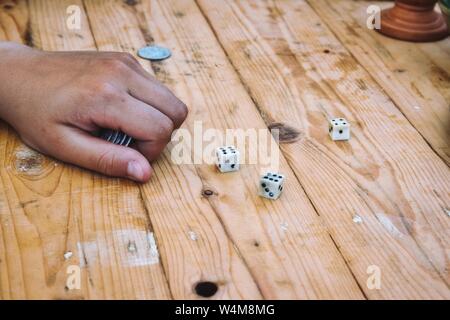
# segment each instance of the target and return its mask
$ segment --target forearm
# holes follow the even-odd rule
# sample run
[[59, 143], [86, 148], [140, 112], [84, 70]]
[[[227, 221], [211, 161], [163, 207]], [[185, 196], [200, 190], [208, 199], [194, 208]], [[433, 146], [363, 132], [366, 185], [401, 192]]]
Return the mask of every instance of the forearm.
[[26, 105], [26, 100], [29, 99], [29, 94], [23, 89], [25, 88], [21, 85], [28, 81], [27, 73], [33, 69], [33, 60], [38, 51], [27, 46], [11, 42], [0, 42], [0, 118], [11, 123], [13, 110], [15, 110], [21, 106]]

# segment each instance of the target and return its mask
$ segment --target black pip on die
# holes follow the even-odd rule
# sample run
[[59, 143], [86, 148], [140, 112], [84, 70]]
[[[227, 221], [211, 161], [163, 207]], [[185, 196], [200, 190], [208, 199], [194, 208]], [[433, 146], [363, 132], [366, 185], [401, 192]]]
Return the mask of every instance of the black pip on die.
[[261, 196], [266, 198], [275, 200], [279, 197], [283, 189], [284, 177], [284, 176], [278, 173], [271, 173], [269, 172], [267, 173], [261, 177], [260, 182], [259, 188], [260, 192], [259, 192]]
[[331, 119], [329, 122], [329, 133], [332, 140], [349, 140], [350, 138], [350, 126], [347, 120], [343, 118], [334, 118], [336, 119]]
[[216, 149], [216, 162], [218, 169], [222, 172], [227, 172], [238, 171], [239, 167], [240, 155], [238, 150], [233, 146], [224, 146]]

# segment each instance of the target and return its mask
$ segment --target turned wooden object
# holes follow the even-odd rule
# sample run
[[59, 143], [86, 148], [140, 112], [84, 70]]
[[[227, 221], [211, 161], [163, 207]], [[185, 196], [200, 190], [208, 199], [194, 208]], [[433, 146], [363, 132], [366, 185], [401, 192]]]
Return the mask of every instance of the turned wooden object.
[[381, 29], [378, 31], [387, 36], [402, 40], [418, 42], [436, 41], [445, 38], [448, 34], [447, 26], [443, 17], [440, 13], [434, 10], [437, 0], [396, 0], [393, 8], [383, 10], [381, 13]]

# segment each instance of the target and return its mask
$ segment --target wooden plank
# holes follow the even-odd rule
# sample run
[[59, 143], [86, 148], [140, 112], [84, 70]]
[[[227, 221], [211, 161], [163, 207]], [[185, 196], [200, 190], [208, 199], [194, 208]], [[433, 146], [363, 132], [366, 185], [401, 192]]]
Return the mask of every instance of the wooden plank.
[[[106, 178], [50, 159], [24, 146], [12, 132], [1, 131], [1, 181], [8, 188], [2, 189], [6, 201], [2, 202], [0, 238], [2, 256], [0, 264], [1, 298], [14, 299], [144, 299], [171, 298], [160, 260], [153, 254], [156, 249], [151, 237], [152, 229], [137, 186], [130, 182]], [[33, 42], [43, 49], [56, 50], [96, 49], [80, 1], [56, 1], [34, 0], [29, 2]], [[74, 33], [66, 28], [66, 8], [70, 5], [78, 5], [82, 14], [82, 28]], [[81, 268], [81, 289], [67, 288], [67, 281], [73, 266]]]
[[[239, 1], [197, 0], [227, 54], [268, 124], [280, 123], [299, 135], [300, 139], [294, 143], [280, 145], [294, 171], [368, 298], [449, 298], [448, 271], [449, 223], [446, 213], [450, 205], [450, 174], [448, 168], [427, 144], [370, 76], [332, 34], [305, 1]], [[338, 116], [347, 118], [352, 123], [352, 139], [347, 142], [332, 142], [327, 135], [327, 119]], [[372, 265], [379, 267], [382, 275], [382, 286], [380, 290], [371, 290], [366, 284], [368, 267]], [[352, 219], [356, 214], [362, 218], [363, 223], [355, 223]]]
[[[142, 195], [160, 245], [160, 252], [172, 293], [175, 299], [196, 299], [201, 298], [194, 290], [195, 285], [203, 280], [218, 284], [219, 292], [212, 298], [223, 299], [260, 299], [261, 295], [255, 283], [215, 214], [208, 202], [202, 195], [203, 184], [193, 166], [177, 166], [169, 161], [170, 153], [166, 152], [159, 161], [153, 164], [154, 174], [152, 180], [141, 188]], [[100, 50], [109, 51], [126, 51], [134, 54], [145, 42], [132, 8], [120, 1], [104, 1], [95, 0], [84, 2], [91, 22], [93, 32]], [[147, 70], [151, 71], [149, 63], [142, 63]]]
[[[205, 164], [177, 166], [169, 161], [170, 155], [166, 153], [155, 165], [156, 179], [142, 187], [144, 198], [157, 235], [161, 240], [161, 253], [171, 289], [175, 297], [187, 297], [186, 291], [198, 277], [198, 266], [206, 279], [226, 276], [225, 285], [232, 281], [241, 285], [239, 290], [248, 285], [247, 274], [228, 266], [239, 265], [234, 257], [236, 249], [245, 263], [264, 298], [363, 298], [361, 292], [331, 239], [322, 226], [320, 219], [287, 165], [285, 159], [281, 158], [281, 171], [287, 175], [288, 187], [280, 200], [273, 202], [258, 197], [256, 191], [260, 165], [246, 165], [238, 172], [226, 175], [218, 174], [213, 166]], [[123, 49], [134, 54], [136, 50], [146, 42], [155, 42], [172, 48], [173, 54], [169, 60], [152, 64], [156, 76], [175, 91], [190, 107], [190, 114], [184, 128], [194, 131], [195, 121], [201, 121], [204, 128], [216, 128], [223, 132], [228, 128], [242, 128], [267, 129], [216, 39], [193, 1], [141, 1], [138, 5], [127, 7], [119, 1], [85, 0], [95, 36], [102, 49]], [[202, 241], [186, 244], [186, 232], [195, 229]], [[206, 198], [201, 195], [204, 189], [213, 190], [214, 194]], [[232, 241], [233, 247], [226, 239], [226, 234]], [[150, 66], [141, 60], [148, 71]]]
[[[22, 270], [22, 263], [14, 230], [11, 213], [14, 206], [20, 204], [17, 199], [12, 200], [7, 197], [6, 193], [11, 186], [6, 184], [4, 180], [0, 178], [0, 280], [0, 299], [6, 299], [21, 298], [25, 297], [25, 288], [23, 280], [23, 275], [17, 272], [17, 270]], [[25, 42], [24, 31], [25, 24], [17, 22], [27, 20], [28, 14], [27, 7], [25, 1], [21, 1], [17, 3], [11, 3], [11, 1], [0, 1], [0, 41], [15, 41], [21, 43]], [[0, 125], [0, 152], [2, 160], [4, 160], [4, 153], [10, 128], [2, 121]], [[15, 143], [18, 143], [18, 139], [14, 135], [11, 140]], [[15, 277], [10, 276], [14, 271]], [[3, 171], [3, 162], [2, 167], [1, 171]]]
[[[317, 13], [360, 64], [364, 67], [392, 99], [402, 112], [430, 145], [446, 162], [450, 165], [450, 141], [449, 137], [450, 101], [450, 38], [437, 43], [418, 44], [395, 40], [381, 35], [373, 30], [369, 30], [366, 26], [367, 15], [366, 9], [370, 3], [365, 2], [339, 1], [328, 1], [321, 0], [309, 2]], [[393, 5], [385, 2], [371, 2], [372, 5], [378, 5], [382, 8]]]
[[23, 0], [18, 0], [14, 1], [8, 0], [0, 0], [0, 39], [22, 43], [25, 43], [27, 40], [27, 33], [28, 13], [27, 2]]
[[[0, 277], [0, 300], [25, 297], [25, 289], [22, 275], [18, 274], [15, 278], [8, 275], [13, 272], [8, 270], [22, 270], [21, 266], [20, 255], [18, 251], [18, 247], [15, 241], [14, 229], [11, 225], [11, 214], [12, 208], [10, 204], [11, 200], [6, 195], [7, 189], [11, 187], [4, 183], [4, 179], [0, 179]], [[26, 23], [18, 23], [18, 21], [26, 21], [28, 16], [27, 6], [24, 0], [17, 3], [2, 0], [0, 3], [0, 41], [13, 41], [21, 43], [25, 42], [25, 33]], [[3, 151], [6, 145], [9, 128], [2, 120], [0, 123], [0, 150]], [[12, 205], [19, 203], [15, 198]], [[13, 137], [14, 142], [18, 142], [18, 138]], [[0, 152], [2, 158], [4, 159], [4, 152]]]

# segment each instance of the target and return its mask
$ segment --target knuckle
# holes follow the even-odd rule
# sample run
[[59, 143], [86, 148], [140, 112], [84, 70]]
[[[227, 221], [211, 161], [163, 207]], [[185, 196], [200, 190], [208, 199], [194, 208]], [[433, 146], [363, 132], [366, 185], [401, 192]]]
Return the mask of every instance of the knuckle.
[[178, 124], [179, 125], [180, 125], [184, 122], [188, 115], [188, 109], [186, 105], [182, 102], [180, 100], [177, 104], [177, 106], [175, 109], [175, 119]]
[[69, 116], [76, 124], [82, 124], [89, 123], [90, 119], [90, 110], [86, 105], [82, 104], [77, 104], [80, 106], [74, 110]]
[[133, 55], [129, 53], [119, 53], [118, 55], [118, 59], [123, 62], [126, 63], [133, 63], [137, 62], [137, 61]]
[[118, 57], [115, 57], [111, 59], [104, 60], [103, 64], [106, 69], [114, 74], [122, 75], [127, 73], [130, 71], [128, 66], [126, 62], [122, 61], [124, 60]]
[[115, 99], [119, 97], [119, 92], [113, 85], [106, 81], [100, 81], [98, 82], [92, 86], [92, 91], [93, 90], [95, 94], [106, 100], [110, 101]]
[[86, 86], [81, 88], [78, 92], [75, 93], [72, 99], [73, 104], [79, 107], [74, 112], [74, 116], [77, 117], [81, 112], [89, 107], [97, 94], [87, 85]]
[[164, 140], [168, 139], [171, 135], [174, 129], [174, 125], [172, 121], [168, 118], [164, 118], [164, 120], [161, 120], [158, 125], [157, 134], [157, 138]]
[[108, 175], [113, 175], [114, 171], [114, 167], [116, 160], [116, 156], [112, 151], [108, 150], [101, 152], [96, 161], [96, 165], [95, 167], [98, 171]]

